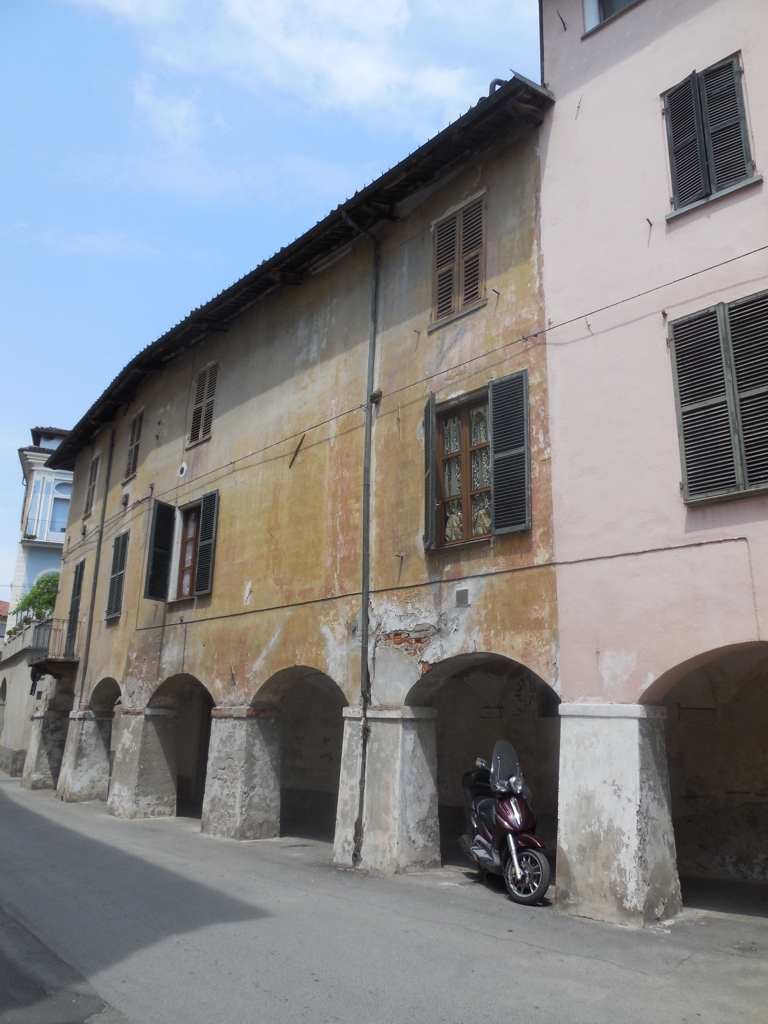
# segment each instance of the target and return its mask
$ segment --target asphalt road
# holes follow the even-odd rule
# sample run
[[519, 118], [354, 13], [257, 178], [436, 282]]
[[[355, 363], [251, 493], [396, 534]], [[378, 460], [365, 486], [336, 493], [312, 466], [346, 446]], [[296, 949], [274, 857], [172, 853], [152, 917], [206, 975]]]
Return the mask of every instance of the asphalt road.
[[[64, 805], [47, 792], [30, 793], [0, 775], [0, 1023], [5, 1024], [289, 1024], [439, 1024], [522, 1022], [526, 1024], [725, 1024], [768, 1023], [768, 890], [745, 886], [728, 891], [690, 890], [693, 907], [674, 925], [640, 932], [567, 917], [550, 907], [522, 908], [507, 901], [502, 888], [486, 887], [458, 868], [392, 878], [372, 877], [333, 869], [328, 844], [300, 838], [243, 843], [202, 837], [194, 819], [123, 821], [108, 817], [103, 805]], [[733, 904], [739, 898], [739, 915], [700, 908]]]

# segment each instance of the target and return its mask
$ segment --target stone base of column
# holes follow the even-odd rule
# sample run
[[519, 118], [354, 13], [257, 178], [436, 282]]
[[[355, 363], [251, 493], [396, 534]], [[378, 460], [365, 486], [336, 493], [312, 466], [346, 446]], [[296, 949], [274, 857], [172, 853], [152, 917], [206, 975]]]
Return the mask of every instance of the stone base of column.
[[334, 845], [333, 861], [337, 866], [351, 867], [356, 865], [355, 854], [355, 828], [360, 808], [360, 786], [363, 740], [363, 720], [361, 707], [344, 707], [343, 712], [344, 724]]
[[575, 915], [623, 924], [638, 926], [673, 917], [682, 909], [676, 862], [663, 724], [665, 709], [633, 705], [565, 704], [560, 706], [561, 724], [559, 815], [557, 865], [557, 903], [560, 909]]
[[236, 707], [232, 708], [216, 708], [212, 713], [211, 730], [202, 818], [202, 831], [208, 835], [243, 840], [271, 838], [280, 835], [280, 768], [281, 744], [279, 711], [273, 708]]
[[63, 758], [69, 723], [69, 711], [47, 710], [33, 717], [31, 733], [22, 774], [21, 787], [29, 789], [56, 789]]
[[436, 733], [437, 709], [430, 707], [404, 707], [397, 709], [368, 709], [369, 736], [368, 740], [361, 856], [359, 867], [389, 873], [411, 869], [440, 866], [440, 839], [438, 819]]
[[57, 786], [57, 796], [67, 802], [107, 800], [109, 787], [109, 756], [113, 714], [84, 711], [71, 714], [62, 764]]
[[116, 752], [108, 801], [108, 813], [119, 817], [132, 818], [171, 816], [176, 815], [176, 727], [177, 711], [159, 708], [134, 709], [123, 708], [120, 742]]

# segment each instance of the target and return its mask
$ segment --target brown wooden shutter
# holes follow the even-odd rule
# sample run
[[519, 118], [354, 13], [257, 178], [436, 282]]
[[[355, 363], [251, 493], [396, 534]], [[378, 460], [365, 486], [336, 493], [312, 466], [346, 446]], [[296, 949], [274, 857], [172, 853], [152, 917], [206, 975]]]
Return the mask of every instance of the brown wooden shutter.
[[718, 192], [752, 176], [753, 172], [746, 122], [739, 63], [738, 58], [733, 58], [706, 70], [699, 75], [699, 88], [708, 161], [711, 192]]
[[732, 356], [734, 382], [740, 430], [745, 486], [749, 488], [768, 484], [768, 292], [732, 303], [727, 308], [727, 324]]
[[741, 474], [735, 444], [736, 415], [732, 405], [726, 360], [722, 342], [724, 313], [719, 307], [714, 307], [670, 324], [670, 345], [678, 411], [678, 423], [681, 451], [684, 495], [687, 499], [725, 493], [739, 489]]
[[707, 196], [710, 191], [702, 116], [697, 75], [695, 71], [691, 76], [668, 92], [664, 98], [673, 191], [674, 208], [684, 207]]
[[489, 386], [489, 411], [491, 426], [491, 454], [492, 488], [491, 492], [492, 534], [496, 535], [531, 529], [530, 492], [530, 464], [528, 414], [527, 371], [523, 371], [491, 382]]
[[88, 481], [86, 491], [83, 514], [86, 515], [92, 511], [95, 499], [95, 494], [99, 463], [99, 459], [97, 455], [90, 463]]
[[217, 490], [204, 495], [201, 503], [194, 591], [195, 596], [210, 593], [212, 589], [219, 495]]
[[106, 614], [106, 618], [119, 617], [121, 613], [127, 555], [129, 532], [125, 532], [115, 537], [113, 544], [113, 553]]
[[75, 565], [67, 628], [64, 657], [70, 658], [74, 656], [79, 622], [79, 614], [85, 565], [85, 559]]
[[424, 415], [424, 458], [425, 462], [424, 479], [424, 528], [423, 541], [425, 550], [433, 550], [436, 546], [437, 465], [436, 454], [436, 407], [435, 394], [431, 393], [425, 406]]
[[467, 206], [461, 213], [461, 308], [482, 298], [484, 291], [484, 203], [482, 198]]
[[143, 420], [143, 410], [132, 418], [131, 423], [129, 441], [127, 462], [125, 475], [126, 479], [134, 475], [137, 468]]
[[168, 596], [171, 564], [175, 530], [176, 510], [173, 506], [155, 499], [149, 549], [149, 557], [145, 587], [145, 598], [167, 602]]
[[195, 390], [195, 399], [190, 434], [190, 444], [210, 436], [212, 424], [218, 373], [219, 368], [217, 363], [200, 372], [198, 377]]
[[435, 230], [435, 279], [434, 320], [439, 320], [456, 311], [458, 287], [458, 216], [454, 215], [439, 223]]

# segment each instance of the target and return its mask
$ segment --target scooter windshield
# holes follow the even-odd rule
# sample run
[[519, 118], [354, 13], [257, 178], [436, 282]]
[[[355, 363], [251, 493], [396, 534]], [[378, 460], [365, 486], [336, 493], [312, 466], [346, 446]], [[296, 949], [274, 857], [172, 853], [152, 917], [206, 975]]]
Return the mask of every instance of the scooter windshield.
[[495, 743], [493, 751], [490, 772], [490, 783], [491, 787], [501, 786], [506, 788], [510, 777], [520, 774], [518, 758], [512, 745], [508, 741], [500, 740]]

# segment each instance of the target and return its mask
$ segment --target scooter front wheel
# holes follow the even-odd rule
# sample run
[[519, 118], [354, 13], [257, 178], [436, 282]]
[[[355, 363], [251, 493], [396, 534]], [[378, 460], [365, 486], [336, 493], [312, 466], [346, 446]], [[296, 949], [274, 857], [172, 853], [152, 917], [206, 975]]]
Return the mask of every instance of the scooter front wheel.
[[511, 856], [507, 858], [504, 868], [504, 879], [509, 895], [515, 902], [526, 905], [534, 904], [542, 899], [546, 893], [550, 883], [551, 872], [548, 860], [540, 850], [532, 848], [525, 848], [517, 851], [517, 856], [521, 877], [517, 877], [513, 860]]

